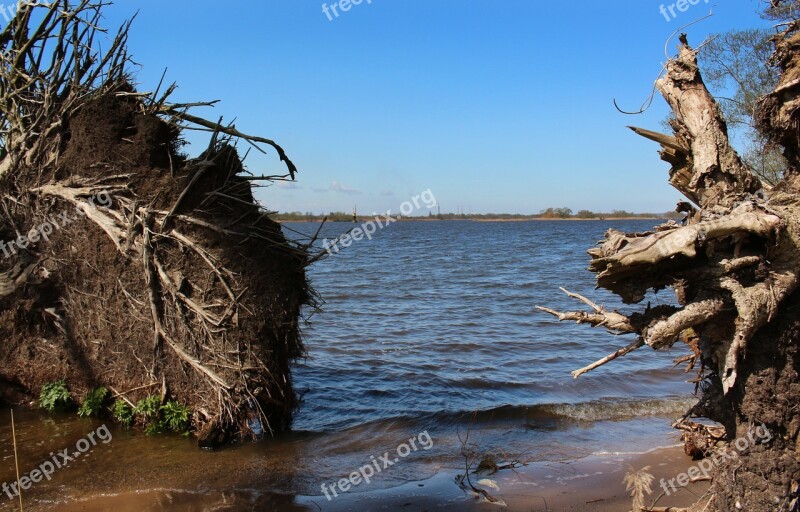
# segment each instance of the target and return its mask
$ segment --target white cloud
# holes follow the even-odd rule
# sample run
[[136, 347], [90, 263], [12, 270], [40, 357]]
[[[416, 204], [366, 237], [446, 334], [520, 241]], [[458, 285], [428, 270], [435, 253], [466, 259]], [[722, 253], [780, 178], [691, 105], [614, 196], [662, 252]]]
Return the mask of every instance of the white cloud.
[[337, 192], [342, 194], [353, 195], [361, 194], [362, 192], [358, 190], [351, 188], [337, 181], [333, 181], [329, 187], [325, 188], [312, 188], [313, 192], [321, 193], [326, 192]]
[[347, 186], [336, 181], [333, 181], [330, 188], [333, 191], [351, 195], [360, 194], [361, 191], [347, 187]]

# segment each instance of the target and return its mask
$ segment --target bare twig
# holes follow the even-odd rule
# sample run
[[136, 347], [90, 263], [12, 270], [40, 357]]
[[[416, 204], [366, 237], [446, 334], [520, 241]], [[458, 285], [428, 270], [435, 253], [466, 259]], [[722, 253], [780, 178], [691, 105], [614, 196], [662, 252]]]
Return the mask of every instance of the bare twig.
[[623, 356], [645, 345], [644, 341], [640, 338], [631, 344], [583, 368], [572, 372], [572, 376], [576, 379], [580, 376], [618, 358]]

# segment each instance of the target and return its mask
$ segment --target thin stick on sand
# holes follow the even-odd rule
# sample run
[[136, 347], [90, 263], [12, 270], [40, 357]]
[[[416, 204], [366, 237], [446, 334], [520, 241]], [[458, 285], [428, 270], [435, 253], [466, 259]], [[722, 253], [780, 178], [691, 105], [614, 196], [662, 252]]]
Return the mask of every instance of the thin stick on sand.
[[20, 485], [19, 466], [17, 451], [17, 447], [15, 431], [15, 427], [13, 411], [12, 409], [11, 412], [12, 436], [13, 441], [15, 464], [16, 469], [17, 485], [17, 490], [19, 498], [20, 512], [23, 512], [22, 490]]

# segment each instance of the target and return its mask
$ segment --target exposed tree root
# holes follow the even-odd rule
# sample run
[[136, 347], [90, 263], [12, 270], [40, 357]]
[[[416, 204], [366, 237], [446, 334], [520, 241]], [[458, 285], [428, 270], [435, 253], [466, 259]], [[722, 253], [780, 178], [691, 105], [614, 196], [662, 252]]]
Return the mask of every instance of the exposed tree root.
[[[642, 301], [648, 291], [674, 288], [680, 308], [659, 307], [628, 315], [608, 311], [580, 295], [568, 294], [590, 306], [590, 312], [560, 312], [544, 307], [537, 308], [559, 319], [605, 327], [615, 334], [634, 334], [637, 341], [572, 374], [575, 378], [648, 344], [653, 349], [668, 348], [681, 339], [689, 345], [693, 353], [677, 360], [693, 368], [699, 359], [700, 365], [695, 383], [704, 393], [703, 400], [686, 415], [703, 414], [725, 425], [715, 429], [685, 420], [674, 425], [683, 430], [687, 453], [702, 458], [758, 423], [767, 421], [769, 430], [785, 434], [776, 448], [781, 461], [770, 477], [780, 484], [751, 483], [770, 492], [753, 491], [749, 506], [744, 494], [733, 496], [721, 486], [711, 485], [718, 492], [689, 510], [760, 510], [780, 504], [775, 510], [796, 510], [799, 487], [794, 476], [800, 466], [788, 460], [799, 452], [800, 418], [797, 407], [787, 410], [783, 403], [797, 403], [800, 391], [797, 349], [800, 330], [793, 324], [782, 323], [781, 343], [762, 334], [788, 313], [789, 304], [796, 302], [800, 271], [800, 140], [796, 133], [800, 119], [800, 22], [791, 22], [777, 38], [776, 60], [785, 72], [776, 91], [762, 100], [759, 120], [765, 132], [784, 146], [791, 167], [784, 182], [773, 188], [764, 187], [731, 147], [719, 108], [703, 83], [697, 64], [696, 53], [682, 36], [678, 56], [667, 63], [667, 73], [655, 84], [674, 112], [672, 136], [633, 127], [635, 133], [662, 145], [661, 158], [671, 164], [670, 183], [688, 199], [677, 206], [688, 215], [683, 225], [670, 222], [645, 233], [626, 234], [611, 229], [597, 247], [590, 249], [590, 268], [597, 276], [597, 285], [613, 292], [631, 305]], [[769, 471], [763, 466], [748, 468], [749, 455], [743, 453], [735, 468], [725, 465], [723, 471], [742, 471], [755, 483], [757, 471]], [[753, 447], [752, 461], [768, 460], [762, 456], [768, 448]], [[740, 493], [749, 491], [733, 480]], [[676, 510], [671, 508], [655, 508], [646, 510]], [[772, 398], [776, 388], [780, 396]]]
[[624, 315], [614, 312], [610, 312], [592, 302], [579, 294], [572, 293], [563, 288], [560, 288], [564, 293], [571, 297], [582, 301], [588, 305], [595, 311], [594, 313], [574, 312], [561, 313], [545, 307], [537, 306], [536, 308], [557, 317], [559, 321], [572, 320], [579, 324], [584, 323], [588, 323], [594, 327], [605, 326], [610, 330], [619, 333], [632, 333], [636, 332], [636, 328], [631, 325], [629, 319]]
[[[126, 45], [129, 23], [123, 24], [106, 51], [101, 51], [99, 23], [105, 0], [57, 0], [47, 4], [21, 3], [18, 14], [0, 35], [0, 240], [14, 239], [53, 219], [58, 212], [79, 214], [45, 237], [0, 261], [0, 315], [15, 310], [28, 316], [12, 327], [15, 346], [0, 347], [0, 379], [14, 380], [36, 394], [44, 381], [67, 377], [79, 395], [98, 385], [131, 390], [117, 395], [132, 403], [143, 396], [154, 382], [192, 408], [195, 426], [204, 445], [287, 428], [296, 402], [289, 369], [290, 360], [303, 354], [298, 324], [301, 305], [314, 301], [303, 272], [309, 260], [308, 247], [288, 240], [253, 197], [253, 181], [295, 179], [297, 169], [282, 147], [270, 139], [242, 133], [233, 126], [209, 121], [188, 111], [216, 102], [177, 104], [168, 102], [175, 85], [150, 93], [136, 92], [126, 80], [128, 59]], [[249, 176], [236, 149], [237, 141], [274, 150], [288, 170], [284, 176]], [[191, 160], [178, 152], [182, 129], [210, 131], [210, 144], [200, 156]], [[35, 341], [45, 337], [54, 349], [51, 354], [36, 350]]]

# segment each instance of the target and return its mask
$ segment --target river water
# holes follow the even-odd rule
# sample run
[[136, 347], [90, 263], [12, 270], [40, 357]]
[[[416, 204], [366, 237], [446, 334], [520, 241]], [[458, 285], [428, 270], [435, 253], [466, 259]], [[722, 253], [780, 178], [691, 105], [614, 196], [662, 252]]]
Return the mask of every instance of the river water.
[[[574, 381], [569, 373], [633, 341], [585, 326], [562, 323], [533, 309], [536, 304], [563, 310], [582, 306], [559, 291], [561, 286], [625, 311], [613, 295], [595, 288], [586, 252], [609, 227], [625, 231], [644, 231], [655, 221], [607, 221], [470, 222], [466, 221], [398, 222], [314, 264], [308, 274], [324, 301], [322, 312], [305, 311], [309, 323], [303, 328], [309, 356], [295, 365], [294, 380], [303, 400], [289, 435], [207, 453], [197, 449], [191, 440], [175, 436], [151, 436], [109, 427], [114, 440], [98, 445], [27, 492], [25, 510], [101, 510], [108, 509], [129, 510], [318, 510], [328, 503], [321, 489], [389, 453], [391, 463], [349, 492], [369, 492], [424, 480], [464, 467], [463, 442], [481, 454], [494, 453], [498, 459], [564, 462], [603, 454], [638, 453], [677, 442], [668, 425], [693, 402], [686, 374], [672, 368], [672, 360], [687, 352], [677, 345], [671, 353], [656, 353], [646, 347]], [[17, 428], [22, 474], [101, 426], [102, 422], [19, 410]], [[13, 452], [6, 410], [0, 422], [0, 478], [14, 482]], [[289, 236], [314, 233], [318, 226], [309, 222], [284, 225]], [[322, 237], [333, 238], [352, 226], [336, 222], [323, 227]], [[667, 290], [647, 298], [653, 305], [672, 302]], [[14, 502], [0, 493], [0, 510], [14, 510]]]

